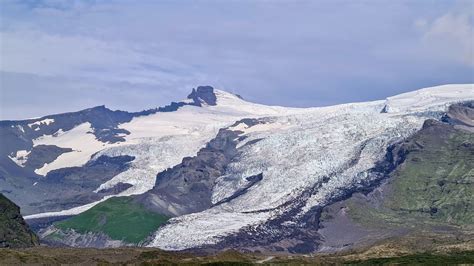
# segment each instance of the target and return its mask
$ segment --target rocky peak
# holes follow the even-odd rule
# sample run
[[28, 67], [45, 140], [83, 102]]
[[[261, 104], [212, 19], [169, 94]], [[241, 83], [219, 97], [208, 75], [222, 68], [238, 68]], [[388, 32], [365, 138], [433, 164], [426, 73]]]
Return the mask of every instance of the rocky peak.
[[214, 88], [211, 86], [198, 86], [196, 90], [193, 87], [192, 93], [188, 95], [187, 99], [192, 99], [197, 106], [202, 106], [202, 102], [208, 105], [216, 105], [216, 100], [217, 100], [216, 96], [214, 92]]

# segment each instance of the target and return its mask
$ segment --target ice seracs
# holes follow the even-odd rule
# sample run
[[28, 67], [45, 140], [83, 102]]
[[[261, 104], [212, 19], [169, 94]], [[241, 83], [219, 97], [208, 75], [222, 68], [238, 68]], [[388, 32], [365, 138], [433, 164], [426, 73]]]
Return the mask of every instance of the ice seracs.
[[[329, 203], [346, 189], [361, 183], [371, 177], [368, 172], [375, 164], [383, 158], [389, 145], [410, 136], [420, 128], [427, 118], [440, 118], [450, 104], [461, 101], [474, 100], [474, 90], [472, 85], [452, 85], [424, 89], [419, 91], [392, 97], [384, 101], [340, 105], [322, 108], [314, 108], [302, 114], [295, 113], [264, 119], [263, 123], [251, 126], [241, 123], [228, 129], [242, 131], [247, 138], [243, 141], [259, 140], [250, 145], [240, 145], [241, 155], [227, 167], [226, 174], [217, 180], [212, 199], [214, 204], [227, 197], [246, 184], [245, 177], [262, 173], [263, 179], [238, 197], [208, 210], [195, 214], [185, 215], [172, 220], [171, 223], [158, 230], [150, 246], [168, 249], [178, 250], [218, 243], [224, 237], [242, 229], [250, 230], [254, 227], [280, 215], [296, 198], [304, 203], [297, 215], [301, 216], [315, 207], [322, 206]], [[309, 197], [301, 197], [304, 191], [313, 191]], [[392, 109], [388, 112], [381, 112], [388, 103]]]

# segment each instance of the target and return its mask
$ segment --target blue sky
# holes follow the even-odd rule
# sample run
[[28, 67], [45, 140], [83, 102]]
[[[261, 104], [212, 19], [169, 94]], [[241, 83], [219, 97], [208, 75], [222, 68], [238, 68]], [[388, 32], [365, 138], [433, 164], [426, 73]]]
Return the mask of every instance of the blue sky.
[[290, 106], [318, 106], [349, 102], [382, 99], [388, 96], [424, 87], [449, 83], [474, 83], [474, 33], [474, 1], [436, 1], [432, 0], [410, 1], [352, 1], [348, 0], [284, 1], [150, 1], [17, 1], [3, 0], [0, 5], [0, 119], [18, 119], [76, 110], [103, 104], [110, 108], [134, 111], [163, 105], [183, 98], [197, 85], [209, 85], [240, 94], [246, 99], [260, 103]]

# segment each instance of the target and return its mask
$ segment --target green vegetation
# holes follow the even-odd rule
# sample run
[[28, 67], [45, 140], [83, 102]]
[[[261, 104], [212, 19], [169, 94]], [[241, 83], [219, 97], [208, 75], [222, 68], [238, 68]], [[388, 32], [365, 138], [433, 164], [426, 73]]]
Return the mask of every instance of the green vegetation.
[[274, 255], [270, 260], [268, 254], [231, 252], [232, 254], [219, 253], [213, 254], [195, 254], [183, 252], [173, 252], [147, 248], [117, 248], [113, 249], [67, 248], [37, 247], [28, 249], [0, 249], [0, 264], [12, 265], [21, 264], [42, 264], [51, 265], [70, 264], [93, 265], [208, 265], [255, 265], [259, 264], [268, 265], [368, 265], [456, 265], [464, 264], [469, 265], [474, 264], [474, 251], [452, 251], [444, 253], [430, 252], [415, 253], [396, 256], [390, 255], [390, 252], [368, 257], [363, 253], [357, 251], [343, 254], [332, 254], [308, 256], [294, 255]]
[[126, 197], [115, 197], [107, 200], [97, 205], [85, 212], [64, 221], [55, 223], [55, 226], [63, 230], [72, 229], [80, 233], [94, 232], [103, 233], [115, 240], [122, 240], [129, 243], [139, 243], [145, 239], [161, 225], [166, 222], [169, 218], [163, 215], [149, 211], [142, 206], [132, 201], [132, 198]]
[[393, 189], [385, 203], [388, 208], [409, 215], [424, 218], [429, 218], [437, 222], [457, 224], [474, 224], [474, 183], [474, 134], [461, 131], [457, 131], [447, 136], [439, 136], [425, 135], [416, 141], [424, 148], [410, 152], [404, 165], [394, 174]]
[[451, 126], [438, 124], [419, 132], [408, 142], [404, 144], [409, 151], [404, 163], [392, 173], [389, 182], [384, 188], [384, 194], [378, 207], [368, 206], [363, 202], [351, 199], [348, 203], [351, 217], [356, 221], [367, 226], [382, 227], [393, 225], [406, 227], [435, 225], [470, 226], [474, 225], [474, 164], [474, 134], [467, 131], [455, 130]]
[[436, 254], [424, 253], [408, 255], [399, 257], [383, 258], [374, 258], [365, 260], [351, 261], [344, 262], [344, 264], [355, 265], [418, 265], [449, 265], [470, 264], [474, 264], [474, 251], [467, 251], [465, 252], [454, 253], [448, 254]]

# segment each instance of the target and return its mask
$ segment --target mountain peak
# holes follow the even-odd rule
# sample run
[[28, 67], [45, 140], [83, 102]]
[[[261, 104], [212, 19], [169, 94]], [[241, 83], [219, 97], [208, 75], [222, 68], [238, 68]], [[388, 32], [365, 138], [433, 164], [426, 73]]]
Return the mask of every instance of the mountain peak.
[[193, 89], [191, 93], [187, 97], [188, 99], [192, 99], [194, 101], [196, 105], [201, 106], [202, 103], [209, 105], [215, 106], [217, 98], [214, 92], [214, 88], [211, 86], [198, 86], [197, 89]]

